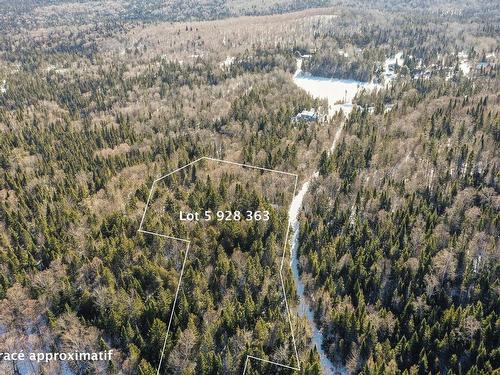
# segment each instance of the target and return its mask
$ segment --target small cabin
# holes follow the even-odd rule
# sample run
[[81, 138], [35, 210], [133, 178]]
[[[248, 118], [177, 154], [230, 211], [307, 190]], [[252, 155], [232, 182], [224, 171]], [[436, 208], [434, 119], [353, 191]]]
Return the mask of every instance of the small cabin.
[[292, 117], [292, 121], [305, 121], [309, 122], [316, 121], [320, 118], [319, 117], [315, 110], [311, 109], [312, 110], [305, 110]]

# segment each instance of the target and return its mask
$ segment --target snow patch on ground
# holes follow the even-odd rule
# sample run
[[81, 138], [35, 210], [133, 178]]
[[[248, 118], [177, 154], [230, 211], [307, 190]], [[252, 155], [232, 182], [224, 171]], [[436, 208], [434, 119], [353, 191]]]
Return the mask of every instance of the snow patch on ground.
[[464, 51], [458, 53], [459, 63], [459, 67], [465, 76], [468, 76], [470, 72], [471, 69], [470, 66], [468, 59], [468, 54]]
[[221, 67], [229, 67], [234, 63], [235, 59], [235, 57], [230, 56], [226, 56], [228, 57], [221, 63], [220, 64]]
[[6, 80], [3, 80], [2, 85], [0, 85], [0, 93], [4, 94], [5, 93], [7, 92], [7, 85]]
[[386, 85], [387, 85], [394, 80], [397, 76], [395, 69], [396, 65], [401, 66], [403, 65], [405, 61], [403, 58], [403, 52], [398, 52], [395, 56], [387, 58], [384, 62], [383, 66], [384, 68], [384, 80]]
[[341, 49], [339, 49], [338, 52], [339, 54], [344, 56], [345, 57], [349, 57], [349, 54], [345, 51]]
[[337, 15], [331, 15], [324, 14], [320, 15], [314, 15], [309, 18], [316, 20], [325, 21], [326, 21], [334, 19], [340, 17]]
[[46, 69], [47, 73], [48, 72], [54, 71], [55, 73], [62, 74], [68, 71], [68, 69], [62, 68], [60, 68], [54, 65], [49, 65]]

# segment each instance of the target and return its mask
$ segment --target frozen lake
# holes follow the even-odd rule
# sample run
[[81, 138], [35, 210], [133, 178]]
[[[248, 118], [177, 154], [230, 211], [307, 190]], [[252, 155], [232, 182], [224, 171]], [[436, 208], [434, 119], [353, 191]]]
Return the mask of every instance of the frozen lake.
[[293, 77], [295, 84], [302, 88], [315, 98], [327, 99], [329, 104], [328, 117], [330, 118], [341, 109], [346, 114], [350, 113], [352, 109], [352, 101], [359, 90], [365, 89], [370, 90], [377, 89], [378, 85], [371, 83], [352, 80], [329, 78], [313, 76], [309, 74], [302, 72], [302, 59], [297, 59], [297, 69]]

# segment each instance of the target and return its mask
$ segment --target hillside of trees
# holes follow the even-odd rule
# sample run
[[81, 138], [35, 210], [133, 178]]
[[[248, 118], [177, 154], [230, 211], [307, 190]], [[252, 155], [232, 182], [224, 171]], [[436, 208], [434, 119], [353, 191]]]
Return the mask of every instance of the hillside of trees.
[[[153, 180], [204, 155], [299, 174], [299, 185], [319, 169], [319, 177], [312, 182], [301, 218], [300, 271], [318, 324], [326, 338], [324, 349], [332, 360], [346, 365], [351, 374], [491, 374], [500, 368], [498, 201], [499, 87], [498, 7], [479, 1], [436, 2], [294, 1], [114, 2], [0, 1], [0, 352], [82, 351], [115, 350], [111, 362], [80, 361], [39, 363], [0, 361], [1, 374], [156, 374], [186, 247], [138, 231]], [[280, 288], [274, 271], [286, 228], [286, 208], [278, 205], [286, 189], [269, 183], [260, 190], [251, 188], [261, 177], [247, 178], [237, 191], [234, 176], [210, 180], [191, 171], [180, 180], [191, 183], [185, 192], [169, 185], [159, 193], [158, 213], [178, 206], [184, 200], [198, 207], [233, 209], [232, 198], [245, 203], [244, 207], [268, 208], [273, 214], [269, 227], [242, 223], [224, 226], [211, 225], [193, 230], [153, 216], [145, 221], [155, 232], [191, 234], [193, 243], [163, 360], [166, 374], [241, 374], [248, 354], [296, 366]], [[402, 50], [405, 61], [392, 84], [357, 96], [351, 116], [313, 122], [293, 121], [295, 114], [312, 108], [327, 114], [327, 101], [313, 98], [292, 82], [298, 54], [312, 54], [303, 66], [307, 72], [324, 76], [379, 82], [383, 60]], [[301, 371], [251, 361], [246, 374], [322, 374], [318, 352], [311, 344], [311, 326], [296, 314], [298, 302], [290, 270], [284, 266], [284, 285], [289, 302]], [[342, 135], [334, 153], [328, 153], [337, 130]], [[290, 253], [285, 252], [285, 265], [290, 264]], [[462, 68], [467, 56], [468, 75]]]

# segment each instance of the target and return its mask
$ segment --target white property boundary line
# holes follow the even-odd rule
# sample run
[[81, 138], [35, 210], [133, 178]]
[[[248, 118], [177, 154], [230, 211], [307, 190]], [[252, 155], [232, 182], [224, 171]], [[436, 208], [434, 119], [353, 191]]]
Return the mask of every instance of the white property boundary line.
[[[298, 182], [298, 176], [297, 174], [255, 166], [219, 159], [208, 157], [201, 157], [171, 172], [154, 180], [151, 187], [147, 201], [141, 220], [138, 232], [142, 233], [179, 241], [186, 243], [186, 249], [174, 300], [169, 319], [166, 335], [162, 349], [159, 363], [157, 369], [157, 375], [159, 375], [166, 347], [168, 336], [173, 318], [177, 300], [191, 242], [190, 239], [181, 238], [169, 236], [154, 232], [143, 230], [143, 225], [147, 209], [148, 209], [153, 192], [156, 183], [173, 174], [202, 160], [207, 160], [234, 165], [246, 168], [281, 174], [291, 176], [295, 178], [294, 187], [292, 197], [292, 201], [295, 196]], [[279, 272], [291, 335], [298, 367], [291, 366], [267, 360], [250, 355], [247, 355], [243, 372], [245, 374], [249, 360], [259, 361], [298, 371], [300, 370], [300, 364], [290, 312], [286, 295], [286, 291], [282, 273], [290, 228], [290, 218], [288, 215], [288, 220], [284, 243], [283, 252]]]

